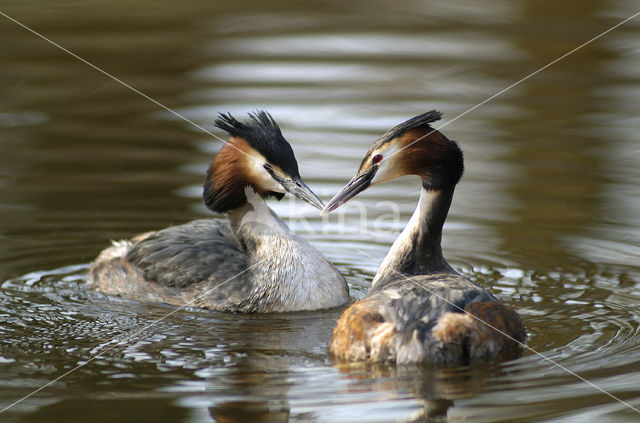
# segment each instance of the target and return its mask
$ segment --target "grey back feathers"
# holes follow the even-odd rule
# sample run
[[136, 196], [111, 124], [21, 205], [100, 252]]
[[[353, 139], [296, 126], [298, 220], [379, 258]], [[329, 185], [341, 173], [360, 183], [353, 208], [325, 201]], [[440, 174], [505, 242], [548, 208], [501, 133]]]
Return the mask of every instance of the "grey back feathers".
[[368, 296], [373, 299], [380, 297], [386, 306], [381, 309], [386, 321], [393, 323], [395, 328], [400, 332], [411, 332], [416, 324], [425, 325], [425, 328], [430, 328], [435, 325], [444, 312], [462, 313], [465, 307], [470, 303], [487, 301], [496, 303], [497, 299], [492, 294], [460, 275], [440, 273], [439, 274], [425, 275], [403, 276], [392, 283], [387, 285], [381, 289], [372, 288]]
[[[246, 254], [230, 230], [228, 222], [218, 219], [194, 220], [184, 225], [171, 227], [155, 232], [145, 239], [132, 245], [127, 252], [126, 258], [131, 264], [141, 271], [146, 281], [173, 288], [185, 289], [201, 281], [223, 281], [231, 275], [239, 273], [241, 281], [248, 278], [240, 273], [247, 268]], [[237, 289], [238, 281], [228, 289]]]

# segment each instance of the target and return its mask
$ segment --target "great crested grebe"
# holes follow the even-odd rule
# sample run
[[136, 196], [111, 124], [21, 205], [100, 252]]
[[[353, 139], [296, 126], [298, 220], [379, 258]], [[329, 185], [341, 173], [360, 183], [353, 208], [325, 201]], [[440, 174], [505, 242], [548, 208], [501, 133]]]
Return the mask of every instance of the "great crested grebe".
[[442, 230], [452, 199], [455, 187], [463, 173], [463, 155], [456, 143], [430, 127], [430, 123], [440, 119], [441, 112], [430, 111], [401, 123], [386, 133], [372, 145], [365, 155], [355, 176], [323, 209], [322, 214], [332, 211], [373, 184], [384, 182], [403, 175], [418, 175], [422, 181], [422, 190], [418, 205], [408, 224], [393, 244], [379, 269], [365, 298], [353, 304], [342, 313], [333, 332], [329, 347], [330, 354], [338, 359], [348, 361], [390, 361], [399, 363], [428, 362], [443, 364], [463, 364], [473, 361], [488, 360], [517, 355], [526, 333], [520, 318], [514, 309], [501, 303], [489, 292], [457, 273], [443, 257], [441, 247]]
[[232, 136], [215, 157], [208, 170], [204, 185], [203, 198], [207, 207], [216, 213], [227, 213], [229, 219], [204, 219], [140, 235], [130, 240], [116, 242], [100, 254], [89, 270], [90, 283], [101, 292], [137, 300], [205, 308], [226, 312], [278, 312], [323, 309], [345, 304], [350, 299], [346, 281], [333, 265], [305, 240], [291, 231], [265, 203], [264, 198], [271, 196], [281, 199], [286, 191], [320, 209], [323, 204], [301, 179], [294, 153], [273, 118], [265, 111], [258, 111], [243, 123], [228, 115], [221, 114], [214, 124]]

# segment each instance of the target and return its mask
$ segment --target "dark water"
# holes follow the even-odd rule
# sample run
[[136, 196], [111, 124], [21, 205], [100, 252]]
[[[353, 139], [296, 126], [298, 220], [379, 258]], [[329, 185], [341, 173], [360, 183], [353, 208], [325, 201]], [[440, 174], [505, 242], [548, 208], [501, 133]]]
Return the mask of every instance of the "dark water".
[[[327, 356], [326, 345], [339, 310], [264, 316], [223, 315], [108, 298], [85, 289], [87, 265], [109, 241], [209, 215], [198, 199], [204, 170], [221, 142], [0, 15], [0, 282], [0, 410], [61, 376], [65, 376], [1, 413], [0, 421], [48, 422], [91, 421], [328, 421], [386, 422], [420, 420], [448, 409], [449, 421], [639, 422], [640, 414], [568, 372], [574, 373], [636, 408], [640, 403], [640, 16], [445, 127], [442, 132], [461, 143], [468, 164], [445, 229], [444, 250], [451, 263], [520, 311], [529, 331], [528, 345], [564, 369], [529, 351], [522, 358], [493, 366], [441, 369], [418, 366], [335, 366]], [[2, 2], [0, 10], [208, 130], [219, 110], [241, 115], [260, 107], [272, 112], [293, 144], [305, 180], [325, 201], [349, 179], [369, 144], [390, 126], [433, 107], [444, 111], [443, 124], [639, 10], [634, 1], [491, 1], [325, 2], [303, 5], [297, 2], [187, 1]], [[401, 180], [362, 193], [360, 202], [322, 220], [312, 208], [295, 200], [272, 205], [328, 256], [348, 278], [354, 298], [362, 298], [386, 251], [418, 202], [416, 181]]]

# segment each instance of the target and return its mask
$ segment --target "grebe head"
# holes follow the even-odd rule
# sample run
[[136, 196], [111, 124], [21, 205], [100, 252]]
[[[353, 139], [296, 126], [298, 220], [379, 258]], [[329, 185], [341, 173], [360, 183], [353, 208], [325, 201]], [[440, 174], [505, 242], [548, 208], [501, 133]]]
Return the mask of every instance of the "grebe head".
[[421, 177], [423, 188], [427, 190], [440, 190], [446, 188], [453, 188], [461, 178], [464, 169], [462, 153], [455, 142], [450, 140], [438, 131], [432, 128], [430, 124], [440, 119], [442, 114], [438, 111], [433, 110], [414, 117], [396, 126], [375, 141], [364, 156], [356, 174], [343, 189], [330, 200], [321, 213], [323, 215], [332, 211], [372, 185], [385, 182], [404, 175], [417, 175]]
[[204, 186], [203, 199], [208, 208], [216, 212], [225, 212], [246, 204], [245, 187], [250, 185], [253, 190], [264, 198], [271, 196], [281, 199], [287, 191], [319, 209], [323, 207], [321, 200], [308, 188], [299, 175], [297, 162], [291, 147], [282, 134], [276, 122], [267, 112], [259, 111], [249, 115], [251, 119], [241, 123], [229, 114], [220, 114], [214, 125], [229, 133], [231, 137], [216, 156], [208, 170]]

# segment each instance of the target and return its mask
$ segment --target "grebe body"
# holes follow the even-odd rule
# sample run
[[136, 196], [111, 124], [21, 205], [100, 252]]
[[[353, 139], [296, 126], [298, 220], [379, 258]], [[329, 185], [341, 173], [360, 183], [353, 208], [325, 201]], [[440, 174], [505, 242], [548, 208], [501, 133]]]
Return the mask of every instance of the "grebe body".
[[442, 228], [452, 201], [454, 189], [463, 173], [463, 155], [457, 144], [429, 126], [441, 117], [440, 112], [432, 111], [413, 118], [393, 128], [376, 141], [365, 155], [356, 175], [325, 207], [322, 214], [330, 212], [372, 185], [405, 175], [416, 175], [421, 178], [422, 188], [419, 203], [408, 224], [395, 241], [380, 267], [365, 298], [353, 304], [342, 313], [333, 332], [329, 347], [330, 354], [339, 360], [352, 361], [386, 361], [400, 363], [428, 362], [442, 364], [462, 364], [510, 357], [518, 354], [526, 333], [520, 318], [513, 308], [503, 304], [488, 291], [457, 273], [446, 261], [441, 250]]
[[273, 119], [265, 112], [259, 111], [246, 122], [240, 122], [229, 115], [221, 115], [215, 124], [232, 136], [216, 156], [208, 170], [203, 193], [204, 202], [212, 211], [228, 214], [228, 219], [204, 219], [140, 235], [129, 240], [115, 242], [101, 253], [88, 270], [90, 282], [95, 289], [104, 293], [142, 301], [159, 302], [182, 306], [198, 307], [225, 312], [263, 313], [321, 309], [340, 306], [349, 300], [347, 283], [335, 267], [304, 239], [291, 231], [287, 226], [265, 203], [265, 197], [274, 196], [279, 199], [288, 192], [319, 208], [323, 204], [300, 178], [293, 151]]

